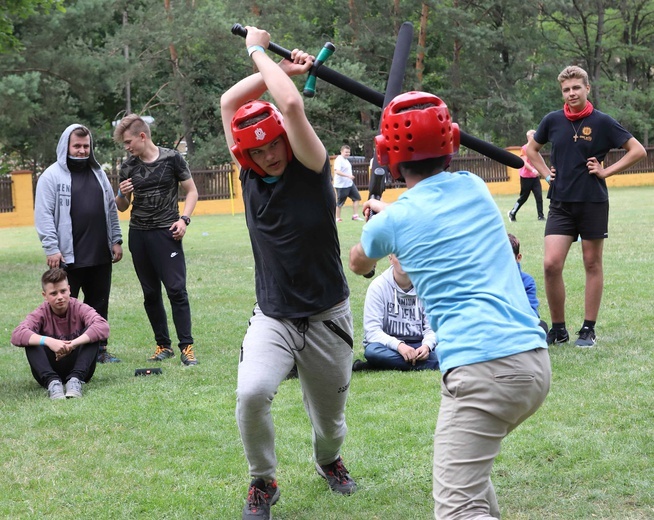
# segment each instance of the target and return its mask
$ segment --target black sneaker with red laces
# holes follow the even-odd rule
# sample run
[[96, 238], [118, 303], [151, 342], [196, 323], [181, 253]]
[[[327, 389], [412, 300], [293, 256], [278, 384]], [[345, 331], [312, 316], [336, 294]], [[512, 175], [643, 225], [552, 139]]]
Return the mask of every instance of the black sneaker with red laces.
[[356, 491], [356, 483], [350, 476], [348, 471], [345, 467], [340, 456], [337, 460], [330, 464], [326, 465], [320, 465], [316, 464], [316, 470], [320, 476], [326, 479], [332, 491], [345, 495], [350, 495]]
[[271, 506], [277, 502], [280, 496], [280, 492], [275, 480], [267, 484], [262, 478], [257, 478], [252, 480], [249, 488], [248, 495], [242, 516], [242, 520], [257, 519], [264, 519], [268, 520], [272, 518], [271, 511]]

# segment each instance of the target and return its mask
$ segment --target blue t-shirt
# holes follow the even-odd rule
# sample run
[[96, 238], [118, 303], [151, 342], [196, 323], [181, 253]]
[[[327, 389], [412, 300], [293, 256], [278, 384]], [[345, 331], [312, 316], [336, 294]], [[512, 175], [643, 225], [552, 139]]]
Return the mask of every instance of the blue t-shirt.
[[402, 267], [409, 276], [425, 306], [432, 327], [439, 339], [437, 352], [442, 372], [456, 367], [497, 359], [537, 348], [547, 348], [544, 332], [529, 303], [501, 215], [483, 181], [471, 172], [442, 172], [418, 183], [384, 211], [374, 217], [364, 226], [361, 241], [365, 254], [371, 258], [380, 258], [391, 253], [397, 256]]

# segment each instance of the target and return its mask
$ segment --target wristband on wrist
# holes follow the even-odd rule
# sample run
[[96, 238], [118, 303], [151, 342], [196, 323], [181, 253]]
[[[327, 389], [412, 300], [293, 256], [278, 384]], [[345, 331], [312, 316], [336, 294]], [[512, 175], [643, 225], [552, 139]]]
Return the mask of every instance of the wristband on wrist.
[[45, 346], [46, 337], [45, 336], [41, 336], [39, 343], [40, 346]]
[[260, 52], [265, 53], [265, 48], [260, 45], [252, 45], [247, 48], [248, 55], [251, 56], [252, 56], [253, 53], [257, 51], [262, 51]]
[[117, 196], [121, 198], [125, 198], [125, 195], [120, 191], [122, 190], [118, 189]]

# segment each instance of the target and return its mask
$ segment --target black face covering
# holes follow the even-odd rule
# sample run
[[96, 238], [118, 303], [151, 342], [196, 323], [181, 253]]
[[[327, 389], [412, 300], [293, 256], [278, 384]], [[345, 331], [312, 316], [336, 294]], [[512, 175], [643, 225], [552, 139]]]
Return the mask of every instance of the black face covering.
[[71, 172], [78, 172], [82, 171], [88, 167], [89, 159], [88, 157], [81, 158], [77, 157], [73, 157], [69, 155], [67, 158], [67, 163], [68, 167]]

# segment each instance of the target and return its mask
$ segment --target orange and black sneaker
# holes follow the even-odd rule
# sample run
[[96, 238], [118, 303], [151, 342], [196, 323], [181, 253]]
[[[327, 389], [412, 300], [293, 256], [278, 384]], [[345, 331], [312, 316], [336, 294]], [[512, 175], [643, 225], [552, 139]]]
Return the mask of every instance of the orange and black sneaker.
[[188, 345], [181, 350], [181, 354], [180, 356], [182, 364], [186, 366], [190, 366], [197, 365], [198, 362], [195, 356], [192, 343], [191, 345]]
[[155, 352], [152, 356], [148, 358], [148, 361], [161, 361], [175, 356], [174, 351], [169, 347], [157, 346], [156, 348]]
[[280, 495], [279, 489], [275, 480], [267, 484], [262, 478], [256, 478], [251, 482], [242, 516], [242, 520], [259, 519], [268, 519], [272, 518], [271, 513], [271, 506], [275, 504], [278, 500]]

